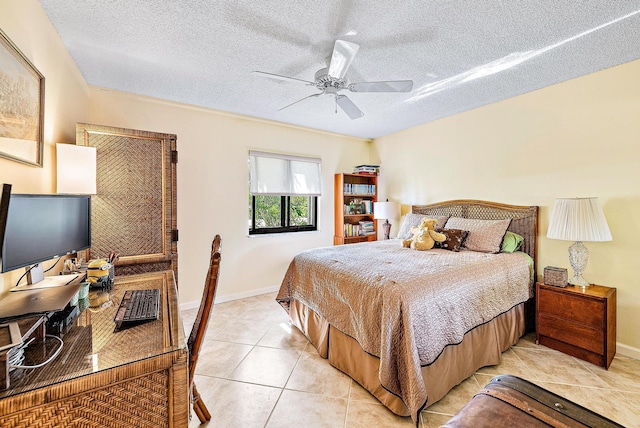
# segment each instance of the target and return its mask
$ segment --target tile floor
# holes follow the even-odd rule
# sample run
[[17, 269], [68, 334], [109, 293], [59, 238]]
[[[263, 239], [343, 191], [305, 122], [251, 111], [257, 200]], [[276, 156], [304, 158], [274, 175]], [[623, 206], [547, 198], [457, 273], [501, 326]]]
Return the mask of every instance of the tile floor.
[[[207, 427], [293, 427], [297, 428], [334, 427], [413, 427], [411, 419], [395, 416], [359, 385], [320, 357], [315, 349], [297, 329], [290, 326], [285, 312], [275, 301], [275, 292], [263, 295], [215, 305], [197, 367], [195, 382], [213, 417]], [[468, 402], [472, 396], [498, 374], [512, 374], [526, 379], [610, 418], [628, 427], [640, 427], [640, 361], [617, 355], [608, 371], [588, 363], [536, 344], [533, 335], [528, 335], [504, 353], [501, 365], [482, 368], [457, 386], [446, 397], [421, 412], [420, 428], [436, 427], [445, 422]], [[182, 312], [186, 333], [190, 331], [196, 313], [195, 309]], [[194, 413], [189, 427], [200, 426]]]

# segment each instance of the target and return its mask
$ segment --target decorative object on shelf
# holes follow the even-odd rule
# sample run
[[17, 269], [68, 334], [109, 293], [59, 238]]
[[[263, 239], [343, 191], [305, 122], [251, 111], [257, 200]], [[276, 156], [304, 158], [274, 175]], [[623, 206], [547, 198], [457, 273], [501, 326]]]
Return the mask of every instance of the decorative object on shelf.
[[19, 162], [35, 166], [42, 167], [43, 163], [43, 127], [44, 105], [44, 77], [8, 37], [0, 29], [0, 74], [4, 83], [0, 87], [0, 97], [2, 104], [0, 111], [0, 156]]
[[363, 201], [358, 199], [354, 199], [350, 201], [349, 206], [348, 214], [351, 215], [357, 215], [365, 213]]
[[589, 198], [560, 198], [556, 199], [552, 213], [547, 234], [547, 238], [564, 240], [575, 241], [569, 248], [569, 260], [574, 273], [568, 283], [584, 287], [591, 285], [581, 276], [588, 263], [588, 250], [581, 242], [596, 242], [611, 241], [612, 237], [603, 211], [596, 196]]
[[545, 285], [550, 285], [558, 287], [566, 287], [568, 284], [568, 274], [567, 269], [555, 267], [548, 266], [544, 268], [544, 272], [543, 276]]
[[359, 165], [355, 167], [354, 168], [353, 173], [355, 174], [372, 175], [379, 175], [379, 170], [380, 166], [378, 165]]
[[389, 202], [388, 200], [385, 202], [374, 202], [374, 219], [385, 219], [385, 223], [383, 223], [384, 239], [389, 239], [391, 224], [387, 219], [395, 219], [399, 217], [400, 213], [400, 204], [396, 202]]
[[87, 194], [94, 195], [97, 193], [96, 188], [96, 148], [94, 147], [56, 143], [56, 158], [57, 194]]

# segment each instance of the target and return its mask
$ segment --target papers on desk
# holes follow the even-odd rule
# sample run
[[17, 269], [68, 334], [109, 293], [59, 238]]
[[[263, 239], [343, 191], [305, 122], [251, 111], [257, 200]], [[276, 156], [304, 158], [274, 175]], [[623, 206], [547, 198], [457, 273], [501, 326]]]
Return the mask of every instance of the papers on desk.
[[43, 279], [35, 284], [25, 284], [11, 288], [10, 291], [14, 292], [21, 291], [27, 291], [34, 290], [57, 287], [66, 286], [77, 278], [79, 274], [70, 274], [66, 275], [48, 276]]

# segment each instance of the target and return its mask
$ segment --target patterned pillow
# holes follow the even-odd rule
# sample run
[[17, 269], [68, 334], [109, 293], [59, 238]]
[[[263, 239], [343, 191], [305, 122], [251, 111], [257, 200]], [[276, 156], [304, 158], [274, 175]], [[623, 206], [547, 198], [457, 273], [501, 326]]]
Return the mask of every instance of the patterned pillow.
[[435, 247], [444, 249], [456, 252], [459, 252], [462, 247], [464, 241], [468, 234], [466, 230], [454, 229], [436, 228], [436, 231], [445, 235], [446, 236], [446, 240], [442, 242], [436, 242]]
[[402, 239], [410, 239], [414, 236], [411, 231], [411, 228], [419, 226], [421, 221], [424, 217], [436, 219], [439, 227], [443, 227], [447, 221], [448, 216], [431, 216], [420, 214], [411, 213], [407, 213], [402, 221], [397, 237], [397, 238]]
[[458, 229], [465, 230], [469, 232], [466, 239], [463, 244], [463, 247], [474, 251], [490, 253], [497, 253], [500, 251], [502, 240], [512, 219], [496, 220], [491, 220], [469, 219], [457, 217], [451, 217], [447, 222], [445, 227], [449, 229]]

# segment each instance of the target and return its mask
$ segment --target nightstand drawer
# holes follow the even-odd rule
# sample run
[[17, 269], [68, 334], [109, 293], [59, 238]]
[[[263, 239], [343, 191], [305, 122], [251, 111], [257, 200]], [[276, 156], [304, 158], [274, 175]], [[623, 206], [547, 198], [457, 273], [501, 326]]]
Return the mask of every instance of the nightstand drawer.
[[540, 313], [547, 313], [563, 319], [577, 322], [592, 328], [602, 330], [605, 323], [603, 302], [579, 296], [574, 294], [570, 295], [545, 290], [545, 292], [539, 294], [538, 309]]
[[584, 325], [556, 317], [546, 313], [539, 313], [538, 320], [538, 334], [550, 337], [558, 340], [598, 354], [604, 354], [604, 333], [602, 329], [597, 330]]

